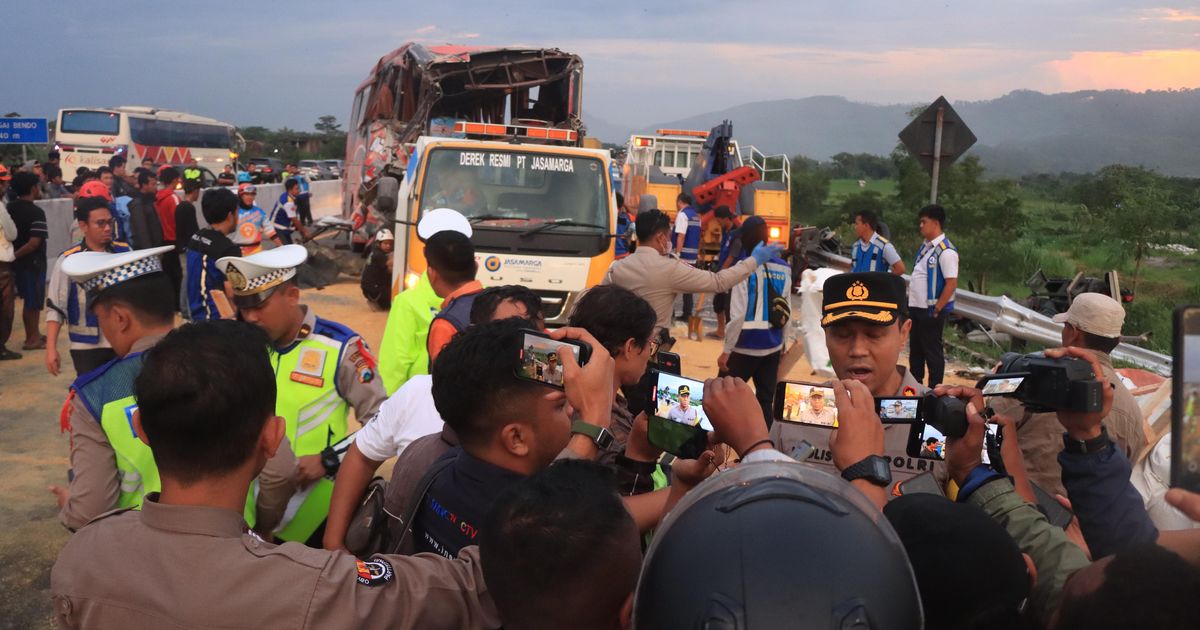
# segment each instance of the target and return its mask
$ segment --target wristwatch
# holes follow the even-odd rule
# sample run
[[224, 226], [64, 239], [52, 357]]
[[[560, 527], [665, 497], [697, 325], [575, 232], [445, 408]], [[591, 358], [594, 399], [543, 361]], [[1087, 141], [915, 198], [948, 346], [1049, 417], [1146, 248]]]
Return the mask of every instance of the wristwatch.
[[876, 455], [870, 455], [842, 471], [842, 477], [849, 482], [858, 479], [864, 479], [876, 485], [883, 487], [890, 485], [892, 478], [890, 467], [890, 462], [887, 458]]
[[1087, 440], [1080, 440], [1071, 438], [1067, 433], [1063, 433], [1064, 452], [1075, 454], [1087, 454], [1099, 452], [1107, 448], [1110, 442], [1106, 427], [1102, 425], [1100, 435], [1094, 438]]
[[335, 476], [340, 468], [341, 461], [336, 450], [331, 446], [324, 449], [320, 454], [322, 464], [326, 471], [326, 476]]
[[595, 444], [600, 449], [604, 449], [611, 445], [614, 440], [613, 435], [607, 429], [579, 420], [572, 422], [571, 431], [572, 434], [582, 434], [588, 436]]

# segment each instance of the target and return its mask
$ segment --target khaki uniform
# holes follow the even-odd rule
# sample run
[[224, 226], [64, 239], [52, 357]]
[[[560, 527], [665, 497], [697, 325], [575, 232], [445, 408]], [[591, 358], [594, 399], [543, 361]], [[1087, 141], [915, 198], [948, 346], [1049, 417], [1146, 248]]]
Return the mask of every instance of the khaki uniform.
[[159, 504], [156, 494], [149, 494], [141, 511], [116, 511], [95, 520], [75, 534], [61, 552], [50, 576], [56, 621], [61, 628], [255, 628], [385, 628], [391, 630], [406, 628], [498, 628], [499, 620], [483, 580], [476, 547], [468, 548], [454, 561], [426, 554], [414, 557], [376, 556], [361, 562], [349, 554], [309, 548], [293, 543], [276, 546], [246, 532], [240, 513], [218, 508]]
[[[1055, 413], [1029, 413], [1015, 398], [1001, 397], [990, 397], [988, 403], [994, 410], [1017, 421], [1019, 443], [1030, 480], [1048, 492], [1067, 496], [1061, 480], [1061, 468], [1056, 457], [1063, 449], [1062, 435], [1066, 431], [1059, 422]], [[1098, 360], [1108, 381], [1115, 385], [1113, 404], [1110, 413], [1103, 421], [1110, 437], [1132, 463], [1146, 445], [1146, 424], [1137, 402], [1115, 372], [1109, 354], [1088, 350]]]
[[[94, 518], [118, 507], [120, 476], [116, 462], [116, 454], [99, 420], [88, 409], [87, 405], [72, 398], [68, 403], [68, 411], [70, 436], [70, 464], [73, 475], [69, 487], [69, 497], [60, 511], [59, 518], [63, 525], [72, 530], [78, 529]], [[146, 352], [166, 335], [151, 335], [135, 341], [131, 347], [130, 354]]]
[[[907, 446], [912, 424], [884, 424], [884, 455], [891, 461], [893, 482], [900, 482], [931, 470], [940, 481], [945, 479], [945, 467], [942, 463], [931, 460], [914, 458], [907, 455]], [[829, 441], [832, 429], [800, 425], [781, 421], [773, 422], [769, 434], [779, 452], [790, 453], [802, 440], [806, 440], [816, 448], [808, 461], [835, 475], [840, 475], [833, 464]], [[918, 396], [924, 394], [929, 390], [914, 378], [906, 367], [895, 366], [902, 376], [900, 387], [894, 396]]]
[[[72, 530], [77, 530], [94, 518], [117, 507], [119, 493], [120, 477], [116, 462], [116, 454], [98, 419], [89, 412], [86, 405], [76, 402], [68, 410], [71, 435], [70, 450], [70, 463], [73, 476], [69, 488], [69, 497], [60, 511], [59, 518], [63, 525]], [[258, 479], [258, 491], [256, 495], [258, 525], [261, 530], [265, 521], [269, 527], [281, 520], [288, 500], [294, 492], [294, 476], [296, 461], [286, 437], [281, 443], [276, 456], [270, 460]], [[154, 335], [137, 340], [131, 347], [131, 353], [145, 352], [155, 345], [165, 335]]]
[[657, 326], [670, 331], [675, 298], [677, 293], [724, 293], [748, 277], [757, 267], [756, 261], [750, 257], [726, 269], [716, 273], [700, 269], [674, 258], [660, 255], [658, 251], [648, 247], [641, 247], [632, 254], [612, 264], [601, 283], [614, 285], [630, 290], [650, 303], [657, 315]]

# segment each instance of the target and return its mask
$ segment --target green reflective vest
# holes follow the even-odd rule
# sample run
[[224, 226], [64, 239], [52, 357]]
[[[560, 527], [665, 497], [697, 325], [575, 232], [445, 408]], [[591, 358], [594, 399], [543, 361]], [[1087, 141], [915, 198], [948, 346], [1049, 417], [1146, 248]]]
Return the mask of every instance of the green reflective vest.
[[[161, 482], [151, 449], [138, 436], [133, 423], [133, 413], [138, 408], [133, 391], [133, 384], [141, 369], [144, 359], [142, 353], [133, 353], [110, 363], [102, 368], [77, 379], [73, 387], [79, 400], [99, 422], [114, 452], [119, 486], [117, 509], [140, 508], [146, 494], [161, 491]], [[252, 492], [248, 494], [243, 516], [252, 527], [255, 520], [255, 505]]]
[[[297, 457], [318, 454], [328, 446], [346, 437], [349, 405], [341, 396], [336, 385], [337, 372], [346, 339], [340, 339], [342, 330], [329, 328], [326, 321], [318, 319], [316, 327], [309, 335], [283, 352], [273, 350], [271, 354], [277, 377], [276, 413], [285, 419], [287, 436]], [[322, 478], [305, 490], [297, 492], [290, 501], [279, 528], [274, 534], [282, 540], [305, 542], [327, 517], [333, 482], [326, 478]]]

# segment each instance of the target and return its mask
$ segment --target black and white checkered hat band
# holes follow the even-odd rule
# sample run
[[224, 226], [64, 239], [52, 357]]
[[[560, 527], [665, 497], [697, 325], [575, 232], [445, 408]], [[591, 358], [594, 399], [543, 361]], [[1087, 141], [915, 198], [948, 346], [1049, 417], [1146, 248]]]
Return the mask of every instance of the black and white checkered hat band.
[[246, 295], [253, 294], [266, 289], [272, 287], [293, 276], [295, 272], [295, 268], [281, 268], [248, 280], [246, 288], [238, 293]]
[[98, 292], [126, 281], [152, 273], [159, 272], [163, 270], [159, 255], [144, 258], [116, 267], [84, 281], [80, 284], [86, 292]]

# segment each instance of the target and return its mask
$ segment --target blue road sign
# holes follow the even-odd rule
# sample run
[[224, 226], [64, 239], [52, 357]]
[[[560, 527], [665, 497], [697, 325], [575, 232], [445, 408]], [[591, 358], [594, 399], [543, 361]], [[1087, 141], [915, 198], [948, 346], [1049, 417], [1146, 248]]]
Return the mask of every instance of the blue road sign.
[[49, 140], [47, 119], [41, 118], [0, 118], [0, 144], [47, 144]]

